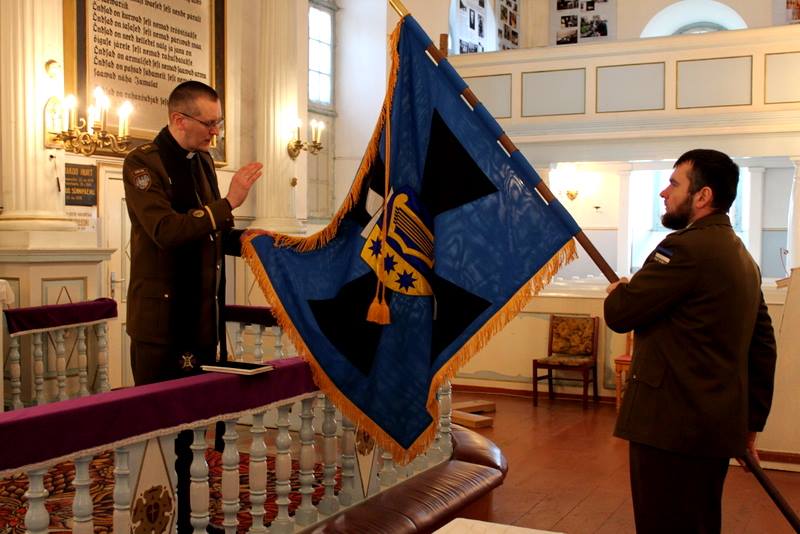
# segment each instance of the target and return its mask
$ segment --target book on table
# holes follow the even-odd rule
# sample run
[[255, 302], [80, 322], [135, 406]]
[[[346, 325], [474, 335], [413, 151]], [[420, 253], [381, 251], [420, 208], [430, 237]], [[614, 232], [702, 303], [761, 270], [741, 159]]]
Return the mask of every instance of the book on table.
[[254, 375], [273, 370], [273, 366], [265, 363], [256, 363], [236, 361], [226, 361], [222, 362], [218, 362], [212, 365], [202, 365], [201, 369], [205, 371], [227, 373], [245, 375]]

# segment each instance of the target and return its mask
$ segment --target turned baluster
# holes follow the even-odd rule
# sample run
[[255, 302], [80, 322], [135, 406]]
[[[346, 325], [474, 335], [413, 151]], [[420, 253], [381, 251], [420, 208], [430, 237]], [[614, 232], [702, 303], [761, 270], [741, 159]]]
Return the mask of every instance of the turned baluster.
[[299, 477], [300, 485], [301, 502], [295, 513], [295, 519], [298, 525], [304, 526], [314, 523], [317, 519], [317, 510], [312, 503], [313, 485], [315, 479], [314, 474], [315, 452], [313, 418], [313, 407], [315, 398], [311, 397], [302, 400], [300, 435]]
[[222, 505], [224, 516], [222, 525], [227, 534], [236, 534], [237, 516], [239, 509], [239, 453], [236, 444], [238, 436], [236, 430], [236, 420], [225, 421], [225, 432], [222, 438], [225, 444], [222, 456], [222, 479], [221, 483]]
[[130, 452], [127, 447], [120, 447], [115, 450], [114, 484], [113, 497], [114, 504], [113, 519], [113, 532], [121, 532], [125, 533], [130, 532], [131, 526], [131, 520], [130, 511], [132, 496], [130, 484], [130, 477], [129, 458]]
[[44, 389], [44, 376], [45, 372], [44, 367], [44, 361], [42, 343], [42, 332], [37, 332], [32, 335], [33, 343], [33, 350], [34, 364], [33, 368], [34, 380], [34, 389], [35, 405], [44, 405], [47, 401]]
[[289, 431], [289, 416], [291, 408], [290, 403], [278, 407], [276, 447], [275, 471], [276, 483], [276, 498], [277, 514], [271, 525], [270, 534], [288, 534], [294, 531], [293, 522], [289, 515], [289, 506], [290, 502], [289, 495], [291, 488], [290, 484], [291, 470], [291, 455], [290, 448], [292, 440]]
[[192, 460], [190, 467], [190, 492], [191, 514], [190, 522], [193, 528], [193, 534], [205, 534], [209, 521], [209, 500], [208, 465], [205, 458], [206, 447], [205, 434], [205, 427], [193, 429], [193, 441], [191, 446]]
[[324, 416], [322, 427], [323, 443], [323, 477], [322, 484], [324, 489], [324, 493], [321, 499], [318, 507], [323, 514], [330, 515], [338, 510], [339, 504], [335, 496], [335, 481], [337, 446], [335, 414], [336, 410], [333, 404], [329, 398], [325, 396], [323, 412]]
[[264, 439], [266, 429], [264, 425], [265, 411], [253, 414], [252, 426], [250, 430], [251, 438], [249, 469], [251, 512], [253, 522], [249, 532], [253, 534], [267, 533], [264, 523], [267, 475], [267, 449]]
[[74, 522], [73, 533], [78, 534], [93, 534], [94, 530], [93, 521], [93, 504], [90, 492], [90, 488], [89, 465], [92, 459], [91, 455], [75, 459], [75, 477], [73, 482], [75, 489], [75, 496], [73, 500], [73, 510]]

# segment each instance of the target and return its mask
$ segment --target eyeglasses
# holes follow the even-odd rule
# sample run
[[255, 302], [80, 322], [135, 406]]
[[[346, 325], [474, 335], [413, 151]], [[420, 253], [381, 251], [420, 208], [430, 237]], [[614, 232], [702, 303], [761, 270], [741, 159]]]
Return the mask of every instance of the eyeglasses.
[[193, 120], [210, 130], [213, 129], [221, 129], [224, 125], [224, 118], [216, 120], [210, 121], [203, 121], [196, 118], [192, 116], [179, 111], [177, 113], [185, 117]]

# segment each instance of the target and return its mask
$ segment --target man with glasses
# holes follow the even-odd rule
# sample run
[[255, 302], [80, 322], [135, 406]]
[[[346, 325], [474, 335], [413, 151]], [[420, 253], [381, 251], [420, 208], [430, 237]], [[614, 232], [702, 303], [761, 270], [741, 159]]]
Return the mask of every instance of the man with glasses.
[[[136, 148], [124, 160], [123, 175], [127, 207], [131, 222], [131, 263], [126, 326], [131, 339], [131, 364], [136, 386], [198, 373], [201, 365], [215, 362], [218, 348], [222, 359], [226, 357], [225, 324], [221, 316], [225, 301], [225, 275], [224, 254], [240, 255], [240, 230], [235, 230], [232, 211], [244, 202], [252, 186], [261, 175], [262, 163], [248, 163], [234, 174], [226, 196], [221, 198], [213, 161], [208, 151], [223, 125], [221, 104], [216, 90], [200, 82], [188, 81], [176, 86], [168, 100], [168, 123], [152, 142]], [[190, 532], [189, 481], [191, 431], [183, 431], [176, 440], [176, 470], [178, 474], [178, 533]]]

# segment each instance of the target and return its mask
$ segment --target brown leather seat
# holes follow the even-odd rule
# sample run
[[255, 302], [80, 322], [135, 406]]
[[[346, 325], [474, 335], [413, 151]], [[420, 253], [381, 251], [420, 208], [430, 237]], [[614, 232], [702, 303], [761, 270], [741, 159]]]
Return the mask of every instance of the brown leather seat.
[[440, 464], [396, 485], [381, 493], [338, 514], [311, 532], [331, 534], [346, 534], [366, 532], [391, 534], [432, 532], [454, 518], [461, 509], [489, 493], [503, 482], [508, 468], [506, 460], [497, 446], [487, 439], [469, 430], [454, 425], [452, 434], [455, 451], [450, 461]]

